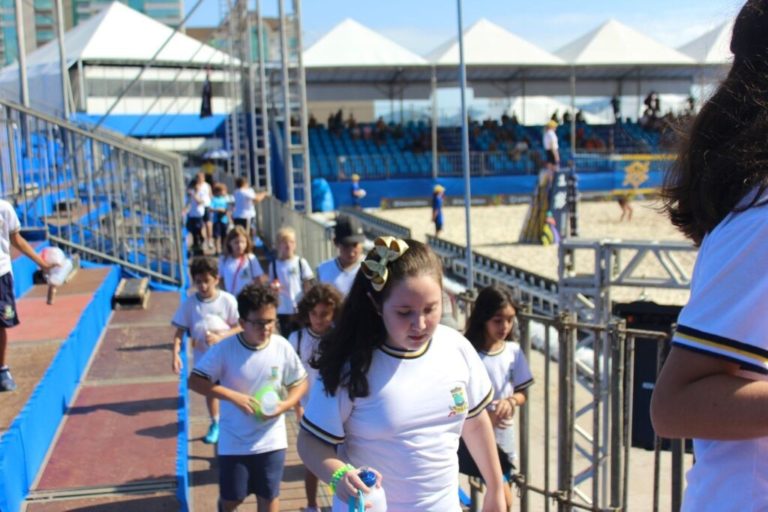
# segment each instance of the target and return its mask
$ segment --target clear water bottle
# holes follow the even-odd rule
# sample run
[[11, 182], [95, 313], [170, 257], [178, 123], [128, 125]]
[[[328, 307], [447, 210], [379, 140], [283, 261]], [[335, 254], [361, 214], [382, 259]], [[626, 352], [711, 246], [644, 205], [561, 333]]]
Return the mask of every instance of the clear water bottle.
[[371, 508], [365, 509], [365, 504], [359, 504], [357, 499], [352, 498], [348, 504], [343, 503], [335, 496], [333, 497], [332, 512], [356, 512], [362, 508], [366, 512], [386, 512], [387, 506], [384, 490], [382, 487], [376, 487], [376, 475], [371, 470], [359, 470], [358, 476], [370, 490], [367, 494], [363, 492], [362, 494], [364, 501], [371, 504]]

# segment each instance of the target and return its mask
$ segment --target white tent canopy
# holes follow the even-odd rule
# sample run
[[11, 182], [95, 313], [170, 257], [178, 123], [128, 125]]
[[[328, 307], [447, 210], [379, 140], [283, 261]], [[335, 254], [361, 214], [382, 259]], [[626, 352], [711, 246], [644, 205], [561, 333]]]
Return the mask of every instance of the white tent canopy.
[[609, 20], [595, 29], [580, 37], [558, 50], [554, 53], [568, 63], [578, 65], [678, 65], [693, 64], [695, 60], [671, 48], [667, 47], [644, 34], [615, 20]]
[[[559, 58], [497, 25], [485, 19], [480, 19], [464, 31], [464, 50], [465, 62], [469, 65], [475, 64], [480, 65], [560, 65], [564, 62]], [[453, 37], [428, 54], [427, 59], [435, 65], [459, 65], [459, 48], [458, 39]]]
[[309, 68], [318, 67], [335, 67], [358, 66], [376, 67], [385, 66], [406, 66], [427, 64], [425, 59], [356, 21], [348, 18], [337, 25], [304, 52], [304, 65]]
[[733, 56], [730, 50], [730, 42], [735, 21], [731, 20], [720, 25], [712, 30], [707, 32], [686, 44], [678, 48], [681, 53], [685, 54], [700, 63], [713, 64], [729, 64], [733, 61]]

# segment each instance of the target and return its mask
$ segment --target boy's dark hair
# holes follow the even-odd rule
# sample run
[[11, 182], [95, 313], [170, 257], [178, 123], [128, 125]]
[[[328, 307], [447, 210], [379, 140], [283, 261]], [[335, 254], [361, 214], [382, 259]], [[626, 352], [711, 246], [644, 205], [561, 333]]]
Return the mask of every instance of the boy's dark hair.
[[262, 308], [262, 307], [271, 305], [277, 307], [279, 303], [279, 297], [277, 291], [267, 285], [260, 283], [251, 283], [244, 287], [237, 296], [239, 318], [246, 319], [249, 314]]
[[201, 256], [193, 259], [190, 265], [190, 274], [194, 280], [195, 277], [207, 274], [215, 278], [219, 277], [218, 263], [212, 259], [207, 257]]
[[246, 182], [245, 178], [241, 177], [237, 177], [235, 180], [235, 184], [236, 188], [239, 188], [244, 187], [242, 186], [246, 184]]
[[[499, 310], [509, 305], [517, 312], [519, 309], [510, 290], [508, 288], [497, 285], [491, 285], [481, 290], [476, 299], [465, 330], [465, 337], [470, 341], [477, 351], [487, 351], [485, 336], [485, 325], [490, 319], [494, 317]], [[510, 331], [508, 340], [512, 340], [514, 335], [514, 329]]]
[[[380, 312], [393, 287], [406, 278], [431, 274], [442, 288], [442, 262], [427, 245], [409, 238], [406, 242], [409, 247], [398, 259], [387, 264], [388, 277], [384, 286], [380, 291], [374, 289], [371, 282], [362, 271], [358, 271], [350, 291], [344, 302], [338, 321], [332, 330], [321, 339], [317, 352], [310, 362], [311, 366], [318, 369], [323, 381], [326, 392], [334, 396], [339, 386], [345, 386], [351, 399], [368, 396], [369, 392], [367, 376], [375, 349], [383, 344], [388, 337]], [[375, 248], [368, 253], [366, 260], [380, 260]]]
[[[689, 129], [683, 135], [677, 159], [666, 176], [663, 193], [665, 209], [673, 224], [697, 244], [732, 211], [741, 211], [766, 203], [758, 200], [768, 186], [768, 154], [765, 150], [765, 138], [768, 131], [768, 25], [768, 0], [748, 0], [736, 18], [730, 47], [734, 55], [734, 62], [726, 78], [702, 108]], [[755, 188], [758, 193], [743, 205], [737, 204]]]
[[333, 306], [334, 312], [334, 320], [338, 318], [344, 299], [340, 291], [332, 285], [325, 283], [319, 283], [312, 286], [298, 303], [297, 308], [296, 320], [301, 324], [305, 326], [310, 326], [310, 313], [317, 304], [328, 304]]

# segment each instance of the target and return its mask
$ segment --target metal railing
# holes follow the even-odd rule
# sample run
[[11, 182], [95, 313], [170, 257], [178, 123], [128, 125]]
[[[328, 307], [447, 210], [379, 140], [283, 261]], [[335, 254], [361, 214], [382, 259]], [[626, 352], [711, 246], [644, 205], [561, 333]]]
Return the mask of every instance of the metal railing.
[[177, 155], [142, 146], [137, 141], [101, 131], [87, 131], [75, 125], [4, 100], [0, 100], [0, 195], [15, 206], [23, 226], [44, 228], [53, 242], [92, 261], [120, 264], [127, 272], [150, 278], [154, 282], [174, 286], [182, 286], [186, 273], [183, 264], [182, 208], [183, 190], [181, 160]]
[[395, 236], [404, 239], [408, 239], [412, 238], [412, 233], [410, 228], [398, 224], [368, 213], [360, 209], [347, 207], [343, 207], [339, 210], [344, 214], [356, 217], [361, 223], [366, 234], [370, 238], [374, 238], [380, 236]]

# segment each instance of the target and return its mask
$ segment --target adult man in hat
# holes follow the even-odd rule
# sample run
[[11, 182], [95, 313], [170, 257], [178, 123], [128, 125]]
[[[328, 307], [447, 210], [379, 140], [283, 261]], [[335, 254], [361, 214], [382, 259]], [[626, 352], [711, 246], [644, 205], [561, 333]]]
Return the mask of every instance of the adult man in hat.
[[326, 261], [320, 264], [317, 269], [317, 277], [319, 282], [333, 284], [345, 297], [350, 290], [356, 274], [360, 267], [362, 252], [362, 246], [366, 239], [361, 225], [356, 218], [348, 216], [339, 216], [334, 227], [334, 240], [338, 253], [337, 257]]

